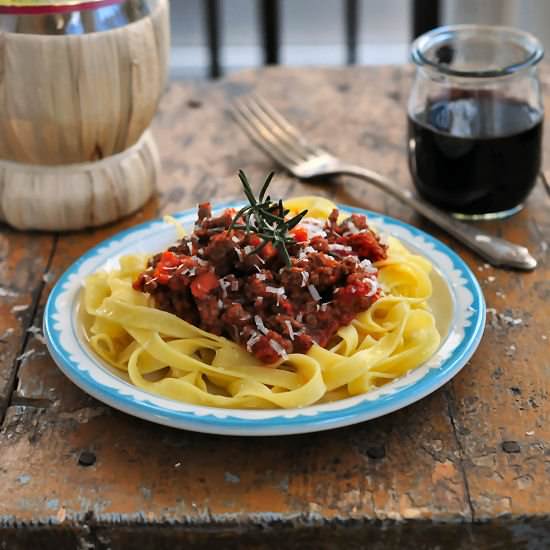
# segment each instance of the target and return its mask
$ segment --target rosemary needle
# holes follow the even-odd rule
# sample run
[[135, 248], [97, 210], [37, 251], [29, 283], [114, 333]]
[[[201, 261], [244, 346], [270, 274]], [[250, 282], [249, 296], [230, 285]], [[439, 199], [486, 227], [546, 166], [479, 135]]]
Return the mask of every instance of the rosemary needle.
[[243, 229], [248, 233], [253, 232], [262, 238], [262, 243], [253, 251], [258, 253], [269, 241], [277, 249], [287, 265], [291, 265], [287, 245], [296, 243], [294, 239], [288, 232], [297, 225], [308, 212], [304, 210], [288, 220], [284, 218], [289, 212], [283, 205], [282, 200], [273, 201], [269, 195], [266, 196], [267, 190], [274, 176], [273, 172], [268, 175], [257, 198], [254, 193], [246, 175], [243, 171], [239, 169], [239, 177], [242, 184], [244, 193], [250, 203], [238, 211], [233, 220], [228, 230]]

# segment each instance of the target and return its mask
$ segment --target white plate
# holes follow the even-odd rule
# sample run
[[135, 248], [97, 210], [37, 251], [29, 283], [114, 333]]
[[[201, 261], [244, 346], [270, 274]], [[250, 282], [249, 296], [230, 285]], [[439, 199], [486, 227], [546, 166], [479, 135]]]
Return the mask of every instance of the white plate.
[[[192, 405], [151, 394], [134, 386], [99, 359], [87, 345], [78, 318], [79, 295], [84, 277], [98, 270], [118, 267], [118, 257], [131, 253], [151, 253], [161, 251], [176, 241], [174, 227], [159, 220], [151, 221], [115, 235], [87, 252], [62, 275], [49, 296], [44, 315], [44, 332], [50, 353], [63, 372], [77, 385], [95, 398], [127, 413], [144, 419], [178, 428], [208, 433], [231, 435], [280, 435], [319, 431], [366, 421], [398, 410], [426, 396], [447, 382], [465, 365], [479, 344], [485, 325], [485, 302], [477, 280], [465, 263], [448, 247], [430, 235], [398, 220], [369, 211], [340, 205], [341, 212], [366, 214], [379, 231], [397, 237], [410, 249], [428, 258], [436, 268], [432, 278], [434, 285], [434, 297], [431, 303], [442, 338], [441, 346], [430, 360], [406, 375], [369, 393], [330, 403], [289, 410], [233, 410]], [[174, 215], [184, 226], [191, 227], [196, 217], [196, 209]], [[231, 207], [238, 207], [242, 204], [233, 202], [217, 205], [216, 211]]]

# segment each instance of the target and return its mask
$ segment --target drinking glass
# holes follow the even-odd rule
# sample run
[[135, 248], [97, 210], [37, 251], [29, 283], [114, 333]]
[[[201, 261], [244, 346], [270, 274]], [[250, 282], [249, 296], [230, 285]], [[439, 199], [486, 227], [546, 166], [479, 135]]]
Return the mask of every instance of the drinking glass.
[[437, 28], [419, 37], [412, 45], [412, 59], [416, 66], [416, 73], [408, 104], [408, 136], [409, 168], [419, 194], [428, 201], [464, 219], [489, 219], [509, 216], [520, 210], [526, 198], [536, 183], [541, 164], [542, 144], [543, 106], [537, 65], [543, 56], [543, 47], [533, 35], [513, 28], [477, 25], [457, 25]]

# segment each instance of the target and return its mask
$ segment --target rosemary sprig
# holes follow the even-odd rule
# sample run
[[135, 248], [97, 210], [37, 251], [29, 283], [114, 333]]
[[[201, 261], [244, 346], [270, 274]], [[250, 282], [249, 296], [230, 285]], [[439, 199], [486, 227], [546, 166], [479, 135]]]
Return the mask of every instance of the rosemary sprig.
[[249, 182], [244, 172], [240, 169], [239, 176], [249, 204], [239, 210], [232, 221], [229, 230], [238, 229], [245, 230], [247, 234], [253, 232], [263, 239], [261, 244], [257, 246], [253, 253], [259, 252], [270, 241], [281, 255], [288, 266], [291, 264], [287, 246], [295, 243], [294, 239], [288, 232], [297, 225], [308, 212], [304, 210], [292, 218], [286, 221], [285, 217], [290, 211], [284, 208], [282, 200], [273, 201], [269, 195], [265, 195], [275, 173], [268, 174], [257, 198], [256, 198]]

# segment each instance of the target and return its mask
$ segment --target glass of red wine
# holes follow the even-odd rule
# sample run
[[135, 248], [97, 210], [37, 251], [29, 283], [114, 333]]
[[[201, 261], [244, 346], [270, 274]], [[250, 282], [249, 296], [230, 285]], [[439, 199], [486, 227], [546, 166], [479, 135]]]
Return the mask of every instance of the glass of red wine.
[[537, 180], [541, 164], [542, 146], [543, 106], [537, 65], [544, 55], [540, 41], [528, 33], [512, 28], [476, 25], [457, 25], [437, 28], [419, 37], [412, 45], [412, 58], [416, 66], [416, 75], [408, 103], [408, 146], [410, 171], [419, 194], [428, 201], [464, 219], [489, 219], [509, 216], [519, 211]]

